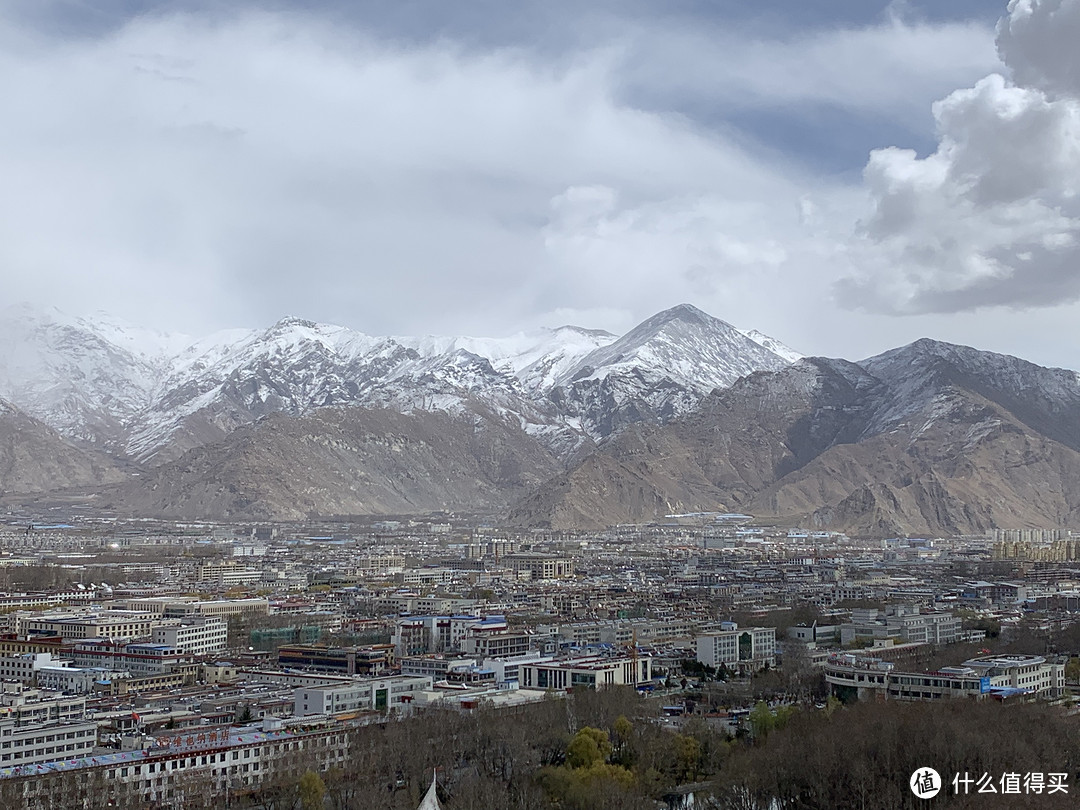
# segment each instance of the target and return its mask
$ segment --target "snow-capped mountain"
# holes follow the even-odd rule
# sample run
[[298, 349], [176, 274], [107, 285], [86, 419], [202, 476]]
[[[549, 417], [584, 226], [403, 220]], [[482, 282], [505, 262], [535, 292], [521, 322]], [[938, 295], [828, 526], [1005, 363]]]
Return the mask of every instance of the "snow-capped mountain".
[[326, 406], [384, 407], [405, 413], [420, 410], [505, 420], [539, 439], [550, 451], [563, 458], [635, 421], [665, 421], [691, 408], [714, 387], [729, 385], [742, 374], [785, 366], [788, 360], [723, 322], [685, 304], [654, 316], [621, 338], [604, 331], [568, 326], [499, 338], [447, 337], [375, 337], [344, 327], [287, 317], [267, 329], [231, 329], [195, 341], [129, 326], [109, 317], [71, 318], [56, 311], [17, 307], [0, 313], [0, 394], [69, 437], [104, 445], [135, 460], [163, 463], [273, 412], [298, 416]]
[[734, 511], [773, 516], [782, 522], [848, 531], [861, 536], [980, 534], [994, 527], [1072, 527], [1080, 515], [1080, 378], [1075, 371], [1040, 367], [1017, 358], [929, 340], [922, 340], [857, 363], [837, 359], [805, 358], [776, 372], [749, 375], [707, 396], [694, 411], [667, 424], [622, 432], [515, 505], [510, 517], [521, 525], [584, 528], [651, 520], [673, 512]]
[[728, 324], [686, 303], [654, 315], [620, 338], [589, 353], [557, 378], [550, 396], [569, 415], [580, 420], [583, 430], [595, 439], [603, 439], [630, 423], [641, 422], [664, 423], [693, 409], [703, 397], [716, 388], [723, 388], [752, 372], [784, 368], [790, 361]]
[[127, 422], [150, 405], [154, 388], [168, 367], [170, 354], [187, 340], [172, 338], [113, 319], [73, 318], [57, 310], [18, 305], [0, 310], [0, 395], [65, 435], [90, 443], [113, 444], [123, 435]]
[[740, 329], [739, 331], [746, 337], [771, 352], [792, 363], [802, 359], [804, 355], [787, 346], [778, 340], [756, 330], [750, 329], [751, 330]]

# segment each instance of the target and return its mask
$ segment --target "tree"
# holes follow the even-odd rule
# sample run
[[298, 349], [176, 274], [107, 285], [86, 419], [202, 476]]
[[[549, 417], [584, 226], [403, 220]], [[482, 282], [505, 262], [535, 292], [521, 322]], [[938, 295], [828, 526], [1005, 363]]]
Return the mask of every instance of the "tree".
[[1080, 682], [1080, 658], [1072, 657], [1069, 660], [1065, 667], [1065, 676], [1067, 681], [1074, 683]]
[[318, 773], [308, 770], [301, 777], [299, 781], [299, 799], [302, 810], [320, 810], [323, 806], [323, 800], [326, 793], [326, 787], [321, 777]]
[[584, 726], [573, 738], [567, 748], [566, 760], [569, 768], [591, 768], [594, 764], [605, 762], [612, 752], [612, 748], [608, 733], [599, 729]]

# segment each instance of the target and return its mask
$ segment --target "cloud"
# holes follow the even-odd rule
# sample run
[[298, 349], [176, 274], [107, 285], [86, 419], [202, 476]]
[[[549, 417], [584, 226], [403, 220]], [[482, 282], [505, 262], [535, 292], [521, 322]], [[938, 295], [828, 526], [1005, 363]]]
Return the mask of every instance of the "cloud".
[[687, 300], [743, 325], [767, 328], [816, 301], [846, 256], [845, 239], [855, 215], [854, 192], [832, 177], [818, 177], [798, 155], [775, 152], [727, 116], [740, 109], [847, 108], [900, 122], [943, 81], [959, 82], [996, 59], [980, 25], [884, 22], [812, 33], [739, 28], [725, 19], [625, 19], [612, 27], [590, 17], [588, 33], [556, 47], [500, 46], [447, 36], [380, 36], [377, 29], [313, 13], [240, 11], [111, 17], [106, 29], [71, 37], [28, 32], [1, 19], [0, 90], [4, 124], [0, 132], [0, 265], [8, 298], [43, 300], [77, 312], [103, 308], [134, 321], [184, 331], [267, 323], [290, 313], [379, 333], [434, 332], [496, 334], [565, 322], [575, 312], [604, 319], [582, 325], [621, 329], [665, 306]]
[[847, 256], [856, 269], [836, 285], [837, 298], [847, 306], [888, 313], [947, 313], [992, 306], [1020, 308], [1049, 306], [1080, 299], [1080, 78], [1075, 43], [1080, 41], [1080, 0], [1013, 0], [998, 27], [998, 48], [1012, 79], [994, 74], [935, 103], [933, 110], [940, 137], [936, 152], [921, 159], [911, 150], [891, 148], [874, 151], [863, 173], [873, 206]]

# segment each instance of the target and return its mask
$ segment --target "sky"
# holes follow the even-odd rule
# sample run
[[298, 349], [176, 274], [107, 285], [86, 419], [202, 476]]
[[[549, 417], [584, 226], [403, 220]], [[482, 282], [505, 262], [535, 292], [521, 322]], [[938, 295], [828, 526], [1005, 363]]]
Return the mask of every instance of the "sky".
[[102, 310], [146, 326], [196, 335], [227, 327], [266, 326], [287, 315], [349, 326], [367, 333], [503, 335], [567, 323], [621, 333], [662, 308], [687, 301], [738, 326], [765, 331], [804, 353], [858, 359], [925, 336], [1013, 354], [1047, 365], [1080, 366], [1080, 0], [831, 0], [827, 2], [476, 0], [322, 0], [247, 2], [120, 0], [8, 0], [0, 6], [0, 281], [9, 300], [52, 305], [75, 315]]

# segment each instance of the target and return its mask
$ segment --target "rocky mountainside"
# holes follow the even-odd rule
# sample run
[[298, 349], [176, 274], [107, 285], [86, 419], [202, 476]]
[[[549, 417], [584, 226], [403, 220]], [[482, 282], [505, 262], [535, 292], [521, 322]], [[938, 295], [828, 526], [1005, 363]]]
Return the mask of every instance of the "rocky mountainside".
[[190, 450], [178, 460], [157, 467], [123, 486], [110, 488], [101, 497], [103, 507], [124, 514], [179, 518], [290, 520], [317, 515], [407, 514], [449, 510], [497, 510], [529, 491], [560, 468], [553, 456], [535, 439], [518, 426], [488, 411], [465, 414], [419, 411], [406, 414], [391, 410], [327, 407], [298, 418], [275, 412], [255, 423], [238, 428], [221, 441]]
[[716, 388], [729, 386], [740, 377], [758, 370], [774, 370], [787, 366], [790, 361], [726, 323], [686, 303], [653, 316], [616, 341], [593, 350], [557, 377], [549, 396], [561, 412], [576, 420], [586, 434], [600, 441], [635, 423], [663, 424], [694, 409], [704, 396]]
[[690, 410], [716, 385], [728, 385], [741, 373], [784, 366], [789, 360], [764, 346], [770, 338], [751, 339], [721, 321], [686, 305], [656, 315], [621, 339], [607, 332], [570, 326], [503, 338], [374, 337], [342, 327], [286, 318], [266, 330], [230, 330], [197, 341], [126, 327], [109, 318], [71, 319], [57, 312], [18, 307], [0, 313], [0, 390], [0, 395], [72, 438], [146, 465], [172, 462], [188, 450], [221, 440], [239, 427], [274, 413], [301, 416], [328, 405], [466, 414], [484, 410], [514, 421], [562, 460], [576, 458], [628, 424], [638, 421], [661, 423]]
[[1075, 372], [1039, 367], [1015, 358], [924, 340], [861, 362], [808, 358], [778, 372], [754, 374], [710, 395], [696, 411], [663, 427], [630, 429], [517, 504], [512, 519], [525, 525], [599, 526], [686, 511], [732, 509], [867, 535], [970, 533], [996, 526], [1067, 525], [1080, 518], [1080, 443], [1080, 382]]
[[0, 399], [0, 495], [19, 494], [107, 484], [124, 480], [128, 477], [112, 459], [93, 449], [83, 449], [71, 445], [55, 431]]
[[96, 502], [123, 513], [192, 518], [286, 519], [329, 514], [411, 513], [444, 510], [507, 511], [516, 524], [565, 528], [597, 527], [688, 511], [735, 510], [864, 535], [970, 533], [997, 527], [1076, 525], [1080, 509], [1080, 377], [1073, 371], [1043, 368], [1015, 358], [925, 339], [859, 362], [801, 357], [767, 336], [737, 329], [686, 304], [657, 314], [623, 336], [570, 326], [505, 338], [373, 337], [346, 328], [287, 318], [264, 330], [230, 330], [196, 341], [140, 330], [109, 319], [77, 319], [17, 306], [0, 313], [0, 391], [14, 400], [0, 405], [0, 487], [8, 494], [97, 487]]
[[158, 334], [102, 316], [96, 320], [70, 317], [53, 308], [43, 309], [18, 304], [0, 311], [0, 395], [69, 438], [101, 446], [118, 446], [131, 419], [150, 405], [154, 386], [168, 367], [170, 353], [179, 349], [186, 339]]

